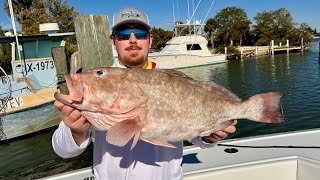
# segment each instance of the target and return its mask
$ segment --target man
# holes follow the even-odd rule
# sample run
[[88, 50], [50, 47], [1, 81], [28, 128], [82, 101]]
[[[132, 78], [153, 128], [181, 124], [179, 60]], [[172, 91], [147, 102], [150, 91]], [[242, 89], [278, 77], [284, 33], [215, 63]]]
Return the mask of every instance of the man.
[[[141, 180], [160, 179], [182, 179], [182, 172], [181, 165], [183, 153], [183, 142], [178, 142], [172, 143], [178, 148], [171, 148], [158, 146], [139, 140], [136, 146], [131, 150], [131, 142], [123, 147], [114, 146], [106, 142], [105, 133], [97, 131], [95, 135], [94, 146], [94, 171], [95, 179], [137, 179]], [[114, 15], [111, 39], [118, 54], [118, 58], [113, 65], [115, 67], [152, 69], [157, 68], [156, 64], [148, 60], [148, 55], [152, 40], [151, 28], [149, 24], [147, 15], [143, 12], [134, 8], [128, 7], [119, 11]], [[52, 137], [52, 142], [54, 150], [58, 155], [64, 158], [69, 158], [81, 154], [90, 143], [90, 135], [91, 127], [89, 123], [81, 114], [78, 110], [63, 104], [56, 100], [54, 104], [60, 112], [62, 121]], [[234, 124], [222, 131], [217, 132], [206, 137], [196, 137], [191, 142], [203, 148], [214, 146], [216, 142], [226, 137], [230, 133], [235, 131], [236, 120]]]

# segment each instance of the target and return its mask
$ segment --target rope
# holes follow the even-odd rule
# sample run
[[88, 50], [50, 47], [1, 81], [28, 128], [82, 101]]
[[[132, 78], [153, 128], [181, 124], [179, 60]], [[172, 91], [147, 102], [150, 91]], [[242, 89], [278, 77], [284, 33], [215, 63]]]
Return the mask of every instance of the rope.
[[237, 145], [221, 144], [216, 144], [219, 146], [231, 147], [244, 148], [281, 148], [298, 149], [320, 149], [320, 146], [296, 146], [290, 145], [286, 146], [280, 145], [264, 146], [259, 146], [243, 145]]

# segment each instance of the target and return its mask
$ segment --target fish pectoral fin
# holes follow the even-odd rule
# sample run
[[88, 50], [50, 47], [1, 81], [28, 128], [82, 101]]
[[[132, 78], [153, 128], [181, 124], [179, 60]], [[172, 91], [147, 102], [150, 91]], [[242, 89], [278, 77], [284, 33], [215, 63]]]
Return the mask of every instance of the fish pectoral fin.
[[123, 120], [123, 121], [117, 123], [110, 128], [107, 132], [106, 137], [106, 141], [111, 144], [118, 146], [123, 146], [127, 144], [133, 136], [134, 138], [131, 149], [135, 146], [140, 136], [141, 126], [139, 120], [138, 122], [138, 118], [134, 118], [134, 119]]
[[103, 119], [104, 115], [105, 114], [95, 112], [85, 111], [81, 111], [81, 113], [91, 124], [94, 128], [100, 131], [105, 131], [109, 129], [113, 124]]
[[211, 135], [211, 134], [221, 130], [223, 130], [231, 125], [236, 120], [230, 120], [223, 122], [217, 125], [212, 129], [205, 131], [198, 135], [201, 136], [207, 136]]
[[171, 148], [175, 148], [177, 147], [167, 142], [159, 141], [155, 140], [141, 139], [142, 140], [149, 143], [156, 145], [167, 147]]

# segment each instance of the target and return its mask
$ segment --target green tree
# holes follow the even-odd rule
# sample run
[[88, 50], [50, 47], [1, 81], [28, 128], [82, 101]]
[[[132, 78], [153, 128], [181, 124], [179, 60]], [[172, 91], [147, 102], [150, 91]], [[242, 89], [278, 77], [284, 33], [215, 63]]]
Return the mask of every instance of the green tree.
[[[68, 0], [64, 0], [62, 3], [61, 0], [13, 0], [12, 4], [14, 12], [15, 19], [20, 23], [21, 27], [21, 33], [24, 35], [31, 35], [40, 34], [39, 29], [39, 24], [44, 23], [59, 23], [60, 32], [75, 32], [74, 25], [74, 20], [79, 14], [73, 6], [69, 7], [67, 4]], [[71, 54], [77, 51], [75, 35], [67, 39], [66, 48], [66, 54], [69, 59]], [[8, 3], [5, 3], [5, 9], [8, 15], [10, 15]]]
[[246, 36], [250, 29], [250, 25], [251, 23], [247, 16], [247, 15], [243, 9], [235, 7], [228, 7], [224, 9], [223, 9], [214, 17], [214, 21], [218, 22], [217, 23], [216, 34], [217, 32], [217, 38], [216, 40], [219, 45], [231, 45], [231, 47], [235, 43], [239, 44], [241, 46], [243, 41], [246, 39]]
[[34, 0], [32, 3], [30, 11], [31, 11], [30, 18], [23, 20], [21, 26], [22, 24], [22, 30], [23, 34], [31, 35], [34, 34], [39, 34], [39, 24], [48, 22], [48, 15], [46, 11], [45, 2], [44, 4], [43, 0]]
[[66, 0], [62, 3], [61, 4], [61, 0], [46, 0], [46, 6], [48, 9], [49, 22], [55, 22], [59, 24], [60, 30], [62, 32], [73, 32], [74, 30], [74, 20], [79, 14], [79, 12], [75, 10], [75, 9], [72, 5], [71, 7], [67, 5], [68, 0]]
[[0, 37], [4, 37], [4, 35], [5, 31], [3, 29], [1, 25], [0, 26]]
[[[64, 0], [62, 3], [61, 0], [12, 0], [12, 4], [14, 12], [14, 16], [21, 25], [22, 30], [22, 34], [28, 35], [29, 34], [39, 34], [39, 24], [51, 22], [55, 22], [59, 24], [60, 32], [74, 31], [74, 19], [79, 13], [71, 6], [70, 8], [67, 4], [68, 0]], [[5, 3], [5, 9], [8, 15], [10, 15], [8, 3]]]
[[[10, 49], [10, 45], [8, 44], [0, 44], [0, 67], [4, 69], [8, 75], [9, 74], [10, 74], [12, 70], [11, 68]], [[1, 26], [0, 27], [0, 37], [4, 37], [4, 35], [5, 31], [3, 30]]]
[[281, 8], [274, 11], [264, 11], [260, 13], [256, 13], [258, 14], [254, 17], [254, 19], [256, 23], [253, 27], [253, 31], [257, 38], [256, 46], [257, 45], [269, 45], [271, 40], [275, 40], [275, 43], [284, 42], [291, 37], [294, 32], [295, 34], [295, 24], [292, 17], [290, 13], [287, 9], [283, 8]]
[[[29, 34], [29, 30], [25, 28], [33, 25], [32, 16], [32, 7], [33, 1], [31, 0], [12, 0], [12, 4], [13, 12], [15, 18], [19, 24], [21, 24], [23, 34]], [[4, 7], [9, 17], [10, 15], [9, 5], [7, 1], [4, 6]], [[34, 27], [30, 28], [33, 29], [33, 28]], [[27, 31], [24, 31], [25, 30]]]
[[[48, 16], [49, 22], [54, 22], [59, 24], [60, 32], [73, 32], [75, 31], [74, 22], [75, 18], [79, 15], [79, 13], [72, 5], [71, 7], [67, 5], [68, 0], [66, 0], [62, 3], [61, 4], [61, 0], [46, 0], [46, 6], [48, 10]], [[68, 58], [71, 57], [72, 54], [77, 51], [77, 47], [76, 44], [77, 44], [75, 36], [71, 36], [67, 38], [66, 49], [66, 54]], [[69, 58], [68, 61], [70, 60]]]
[[310, 26], [306, 23], [302, 23], [297, 29], [297, 31], [299, 35], [295, 41], [297, 42], [301, 41], [301, 38], [303, 38], [303, 40], [305, 43], [310, 42], [313, 40], [313, 36], [312, 36], [314, 32]]
[[[16, 20], [21, 24], [23, 20], [31, 18], [30, 17], [31, 13], [30, 8], [31, 10], [32, 1], [34, 0], [12, 0], [12, 2], [13, 12]], [[8, 2], [6, 0], [4, 7], [4, 8], [9, 16], [10, 15]]]
[[204, 27], [204, 31], [207, 33], [210, 38], [210, 41], [208, 45], [209, 47], [213, 47], [214, 45], [214, 37], [215, 33], [214, 33], [218, 25], [216, 20], [212, 18], [211, 18], [209, 19], [208, 19]]
[[290, 13], [287, 9], [283, 8], [281, 8], [279, 9], [274, 11], [273, 14], [275, 22], [275, 30], [278, 37], [276, 37], [282, 40], [286, 40], [290, 35], [290, 31], [294, 28], [295, 25], [292, 17]]
[[168, 41], [173, 37], [173, 33], [172, 31], [168, 31], [164, 30], [161, 28], [157, 28], [153, 27], [151, 32], [153, 36], [153, 40], [152, 47], [150, 48], [157, 50], [158, 50], [164, 47], [167, 41]]

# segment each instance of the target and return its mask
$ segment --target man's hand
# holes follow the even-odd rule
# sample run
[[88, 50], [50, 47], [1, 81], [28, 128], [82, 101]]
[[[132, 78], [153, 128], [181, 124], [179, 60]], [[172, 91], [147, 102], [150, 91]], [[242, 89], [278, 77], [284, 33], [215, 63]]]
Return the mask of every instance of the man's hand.
[[91, 126], [89, 122], [81, 115], [80, 111], [74, 108], [64, 104], [56, 100], [54, 103], [54, 105], [60, 112], [60, 117], [64, 123], [64, 124], [70, 128], [73, 138], [75, 141], [77, 145], [81, 145], [83, 141], [84, 141]]
[[223, 130], [218, 131], [209, 135], [210, 136], [204, 136], [203, 139], [205, 142], [210, 143], [214, 143], [219, 141], [227, 137], [230, 133], [234, 133], [236, 130], [236, 129], [235, 125], [237, 124], [237, 120], [233, 120], [235, 121], [228, 127]]

